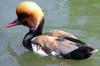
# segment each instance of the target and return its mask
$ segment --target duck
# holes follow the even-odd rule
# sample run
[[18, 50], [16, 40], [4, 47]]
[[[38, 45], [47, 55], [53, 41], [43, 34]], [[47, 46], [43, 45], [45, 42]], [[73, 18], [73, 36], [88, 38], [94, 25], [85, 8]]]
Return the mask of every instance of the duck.
[[77, 60], [86, 59], [90, 57], [97, 51], [98, 51], [98, 50], [91, 47], [91, 46], [80, 40], [75, 36], [72, 34], [71, 33], [60, 30], [52, 30], [48, 32], [44, 33], [42, 33], [45, 20], [43, 10], [40, 8], [41, 7], [34, 2], [32, 1], [24, 1], [20, 3], [16, 6], [16, 11], [17, 19], [12, 22], [5, 25], [8, 29], [8, 27], [18, 26], [16, 25], [21, 25], [25, 26], [29, 28], [29, 32], [24, 36], [23, 41], [23, 43], [22, 41], [24, 47], [29, 50], [35, 53], [36, 54], [46, 57], [47, 56], [53, 56], [66, 59], [72, 59]]

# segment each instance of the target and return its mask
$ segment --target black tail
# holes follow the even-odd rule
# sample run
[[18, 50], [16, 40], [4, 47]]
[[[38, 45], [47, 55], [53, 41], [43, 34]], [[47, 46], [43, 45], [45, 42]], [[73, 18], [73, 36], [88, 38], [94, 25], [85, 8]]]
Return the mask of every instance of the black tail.
[[68, 54], [62, 56], [65, 58], [69, 59], [73, 59], [77, 60], [86, 59], [90, 57], [93, 53], [91, 53], [95, 51], [93, 48], [89, 47], [80, 47], [79, 49], [75, 50]]
[[89, 52], [94, 51], [94, 49], [90, 47], [80, 47], [79, 49], [75, 50], [70, 53], [72, 59], [84, 59], [88, 58], [93, 54]]
[[63, 37], [63, 38], [73, 42], [76, 43], [76, 44], [79, 48], [69, 53], [70, 54], [63, 55], [64, 58], [72, 59], [76, 59], [77, 60], [89, 58], [93, 53], [97, 51], [98, 50], [96, 50], [89, 46], [85, 43], [81, 41], [78, 39], [77, 39], [70, 37]]

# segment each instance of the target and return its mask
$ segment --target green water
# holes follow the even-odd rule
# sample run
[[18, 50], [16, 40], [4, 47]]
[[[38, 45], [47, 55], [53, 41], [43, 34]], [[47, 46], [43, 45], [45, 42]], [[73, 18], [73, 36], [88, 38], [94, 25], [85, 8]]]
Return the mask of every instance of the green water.
[[[71, 33], [78, 37], [80, 39], [88, 44], [92, 45], [93, 47], [99, 49], [100, 51], [100, 34], [99, 36], [100, 30], [100, 0], [33, 0], [40, 5], [43, 10], [45, 14], [45, 21], [44, 32], [46, 32], [53, 29], [59, 29], [70, 32]], [[0, 0], [0, 66], [100, 66], [100, 52], [95, 53], [95, 54], [88, 59], [84, 60], [77, 61], [75, 60], [70, 60], [66, 61], [63, 59], [61, 59], [53, 57], [41, 57], [34, 54], [23, 47], [22, 43], [21, 43], [24, 36], [27, 32], [28, 30], [29, 29], [23, 26], [21, 26], [13, 27], [8, 29], [4, 27], [4, 25], [16, 19], [15, 8], [17, 4], [18, 3], [22, 1], [23, 0]]]

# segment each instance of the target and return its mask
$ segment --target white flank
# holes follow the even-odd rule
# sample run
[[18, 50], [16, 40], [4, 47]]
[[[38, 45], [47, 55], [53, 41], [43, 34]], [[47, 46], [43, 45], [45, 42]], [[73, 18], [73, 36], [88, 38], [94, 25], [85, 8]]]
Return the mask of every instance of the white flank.
[[53, 51], [50, 53], [54, 56], [60, 55], [56, 52], [54, 51]]
[[38, 54], [42, 56], [48, 56], [48, 54], [44, 52], [41, 48], [38, 48], [38, 46], [34, 44], [32, 44], [32, 48], [34, 52], [34, 53]]

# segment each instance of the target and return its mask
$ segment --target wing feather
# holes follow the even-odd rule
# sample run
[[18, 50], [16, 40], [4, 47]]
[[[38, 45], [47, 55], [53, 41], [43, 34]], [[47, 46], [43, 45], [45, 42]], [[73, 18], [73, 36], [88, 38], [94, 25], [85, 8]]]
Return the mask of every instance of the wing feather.
[[76, 43], [69, 40], [68, 40], [61, 38], [60, 39], [63, 39], [61, 40], [57, 40], [59, 39], [60, 38], [51, 36], [45, 35], [41, 35], [43, 36], [39, 36], [34, 39], [32, 39], [32, 43], [33, 42], [36, 44], [40, 45], [44, 51], [48, 54], [49, 54], [49, 55], [54, 53], [55, 55], [59, 54], [57, 55], [62, 54], [67, 54], [79, 48], [76, 44]]

